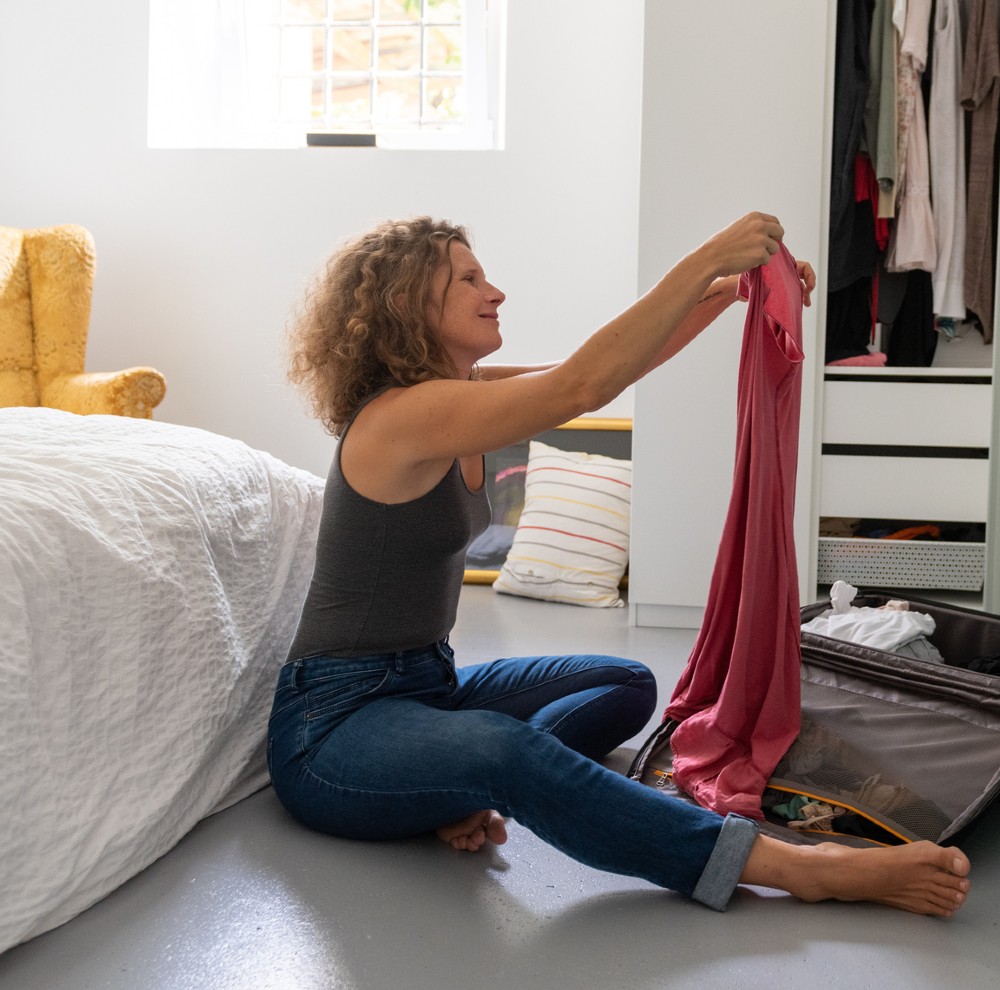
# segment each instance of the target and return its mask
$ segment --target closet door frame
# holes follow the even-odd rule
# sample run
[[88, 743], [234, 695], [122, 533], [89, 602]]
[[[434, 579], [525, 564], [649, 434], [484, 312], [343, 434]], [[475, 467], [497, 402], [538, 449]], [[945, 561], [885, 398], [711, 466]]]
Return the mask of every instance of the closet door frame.
[[[984, 575], [983, 608], [987, 612], [1000, 613], [1000, 542], [997, 537], [1000, 532], [1000, 402], [998, 398], [998, 383], [1000, 379], [1000, 361], [997, 342], [995, 338], [993, 343], [992, 414], [992, 425], [990, 446], [988, 507], [986, 523], [986, 549]], [[1000, 256], [996, 262], [994, 300], [1000, 299]], [[994, 323], [996, 315], [996, 302], [994, 308]]]

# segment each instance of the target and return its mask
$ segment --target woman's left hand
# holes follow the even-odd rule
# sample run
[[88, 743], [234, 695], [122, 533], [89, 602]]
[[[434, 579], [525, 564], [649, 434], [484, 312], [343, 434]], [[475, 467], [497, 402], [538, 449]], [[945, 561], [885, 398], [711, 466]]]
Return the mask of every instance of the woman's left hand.
[[811, 306], [811, 294], [816, 285], [816, 278], [815, 273], [810, 264], [804, 261], [796, 261], [796, 268], [803, 287], [803, 302], [806, 307]]

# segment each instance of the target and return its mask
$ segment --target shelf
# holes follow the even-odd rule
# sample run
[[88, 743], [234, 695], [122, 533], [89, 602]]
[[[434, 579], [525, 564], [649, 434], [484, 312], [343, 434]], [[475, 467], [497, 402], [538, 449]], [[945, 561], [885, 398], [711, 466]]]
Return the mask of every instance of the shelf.
[[986, 384], [992, 380], [992, 367], [959, 367], [955, 366], [905, 367], [825, 366], [824, 368], [824, 378], [828, 381], [868, 378], [875, 379], [885, 378], [924, 379], [931, 381], [943, 378], [956, 378], [983, 379]]

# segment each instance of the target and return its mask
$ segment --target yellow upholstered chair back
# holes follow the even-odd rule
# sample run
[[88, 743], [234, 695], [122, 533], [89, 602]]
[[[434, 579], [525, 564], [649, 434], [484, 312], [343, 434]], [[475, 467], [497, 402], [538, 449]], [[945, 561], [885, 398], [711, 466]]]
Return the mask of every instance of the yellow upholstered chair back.
[[110, 413], [148, 418], [165, 393], [164, 377], [152, 368], [135, 368], [113, 373], [84, 373], [95, 263], [94, 241], [89, 232], [79, 225], [62, 225], [32, 231], [0, 226], [0, 407], [44, 405], [79, 413]]

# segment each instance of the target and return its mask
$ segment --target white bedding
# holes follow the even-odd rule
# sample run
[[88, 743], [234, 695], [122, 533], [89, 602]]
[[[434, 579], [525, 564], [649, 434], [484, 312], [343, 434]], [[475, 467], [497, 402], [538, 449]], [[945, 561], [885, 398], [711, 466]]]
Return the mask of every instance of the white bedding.
[[311, 572], [323, 481], [229, 438], [170, 424], [108, 416], [79, 416], [45, 409], [0, 409], [0, 930], [0, 952], [71, 918], [157, 859], [203, 818], [234, 803], [266, 784], [265, 735], [271, 692], [295, 626]]

